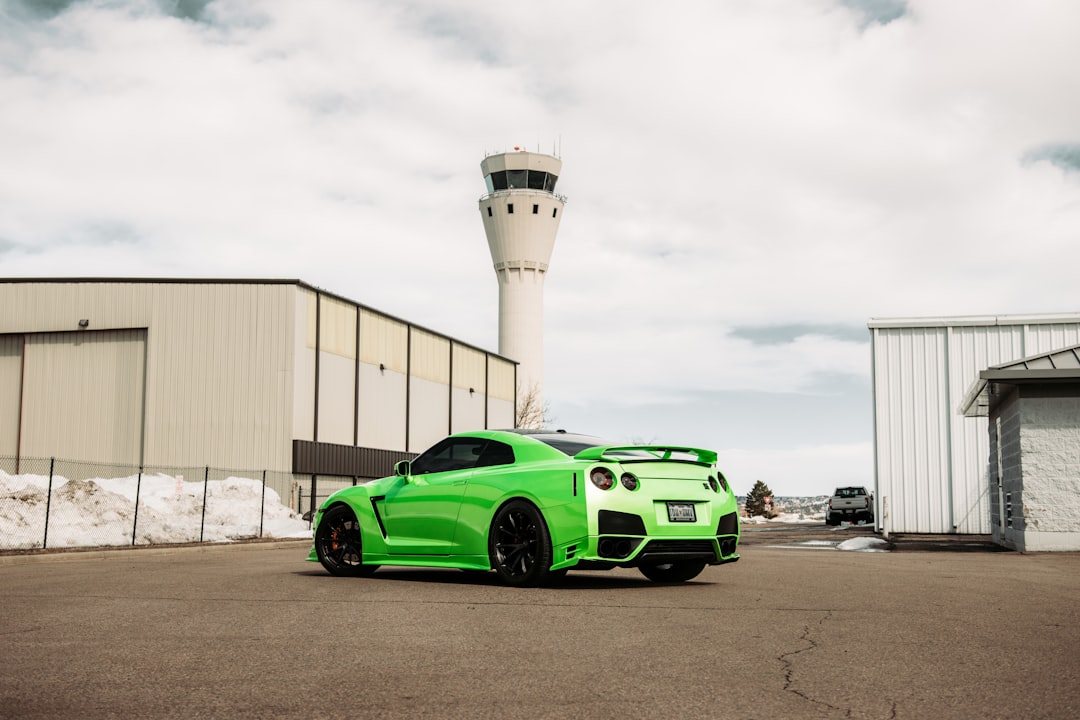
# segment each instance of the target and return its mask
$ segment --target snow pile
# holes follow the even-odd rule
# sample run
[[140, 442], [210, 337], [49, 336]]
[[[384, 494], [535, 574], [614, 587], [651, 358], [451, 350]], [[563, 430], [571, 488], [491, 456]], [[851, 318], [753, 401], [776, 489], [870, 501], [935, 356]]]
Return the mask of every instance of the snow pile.
[[0, 470], [0, 549], [40, 549], [46, 541], [46, 510], [48, 514], [47, 547], [91, 547], [131, 545], [133, 536], [138, 545], [196, 542], [219, 542], [258, 537], [263, 537], [286, 538], [311, 538], [310, 524], [281, 503], [278, 493], [269, 487], [264, 489], [260, 480], [232, 477], [205, 483], [181, 481], [165, 474], [79, 480], [53, 476], [51, 502], [48, 497], [49, 478], [41, 475], [10, 475]]
[[817, 517], [808, 517], [802, 513], [780, 513], [772, 517], [768, 518], [759, 515], [755, 516], [746, 516], [740, 511], [740, 523], [744, 525], [754, 525], [770, 523], [797, 524], [820, 524], [824, 522], [824, 516], [820, 515]]
[[887, 542], [879, 538], [862, 536], [849, 539], [838, 544], [836, 547], [839, 550], [863, 552], [888, 552]]

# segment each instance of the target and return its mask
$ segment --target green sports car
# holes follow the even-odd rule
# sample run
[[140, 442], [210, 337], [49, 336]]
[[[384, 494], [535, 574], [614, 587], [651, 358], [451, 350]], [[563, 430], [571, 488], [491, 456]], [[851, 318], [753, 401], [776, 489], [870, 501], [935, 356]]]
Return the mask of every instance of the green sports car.
[[563, 575], [569, 570], [600, 570], [635, 566], [651, 581], [680, 583], [696, 577], [706, 566], [736, 561], [740, 531], [736, 499], [724, 476], [716, 469], [716, 452], [688, 447], [617, 445], [597, 438], [558, 431], [494, 430], [451, 435], [410, 461], [398, 462], [394, 475], [336, 492], [321, 505], [314, 519], [314, 545], [307, 560], [320, 562], [332, 575], [368, 576], [381, 565], [439, 567], [495, 572], [503, 583], [515, 586], [539, 586]]

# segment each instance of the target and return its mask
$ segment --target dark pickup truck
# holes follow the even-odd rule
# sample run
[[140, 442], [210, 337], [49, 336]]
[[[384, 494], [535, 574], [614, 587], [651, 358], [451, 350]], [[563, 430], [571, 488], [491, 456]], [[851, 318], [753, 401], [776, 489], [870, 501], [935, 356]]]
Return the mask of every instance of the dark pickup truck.
[[838, 525], [844, 521], [854, 522], [863, 521], [874, 523], [874, 508], [873, 495], [867, 491], [865, 487], [841, 487], [836, 489], [833, 496], [829, 499], [825, 515], [826, 525]]

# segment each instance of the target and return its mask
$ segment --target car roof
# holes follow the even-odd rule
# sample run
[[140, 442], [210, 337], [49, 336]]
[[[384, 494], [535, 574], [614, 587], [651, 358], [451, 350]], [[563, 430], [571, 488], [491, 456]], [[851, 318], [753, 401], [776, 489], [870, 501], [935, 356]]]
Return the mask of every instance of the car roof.
[[529, 447], [539, 450], [546, 455], [548, 451], [555, 451], [561, 456], [568, 455], [573, 456], [583, 448], [612, 445], [616, 443], [594, 436], [577, 433], [570, 433], [564, 430], [536, 429], [509, 429], [481, 430], [476, 431], [456, 433], [458, 436], [496, 439], [520, 448]]

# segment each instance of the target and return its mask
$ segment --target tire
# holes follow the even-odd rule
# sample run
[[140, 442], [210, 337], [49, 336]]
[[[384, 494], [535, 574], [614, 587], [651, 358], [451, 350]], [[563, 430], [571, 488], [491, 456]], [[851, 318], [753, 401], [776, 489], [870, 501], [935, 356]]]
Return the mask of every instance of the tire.
[[489, 530], [488, 546], [490, 562], [500, 581], [509, 586], [522, 587], [538, 587], [551, 578], [550, 568], [552, 557], [550, 535], [540, 511], [530, 503], [522, 500], [513, 500], [504, 505], [496, 512]]
[[344, 505], [336, 505], [324, 513], [315, 534], [314, 542], [317, 556], [323, 567], [334, 576], [363, 577], [370, 576], [379, 566], [362, 564], [362, 534], [360, 526], [352, 510]]
[[659, 583], [679, 583], [688, 581], [701, 573], [706, 565], [705, 561], [688, 560], [675, 562], [650, 565], [644, 565], [638, 568], [646, 578]]

